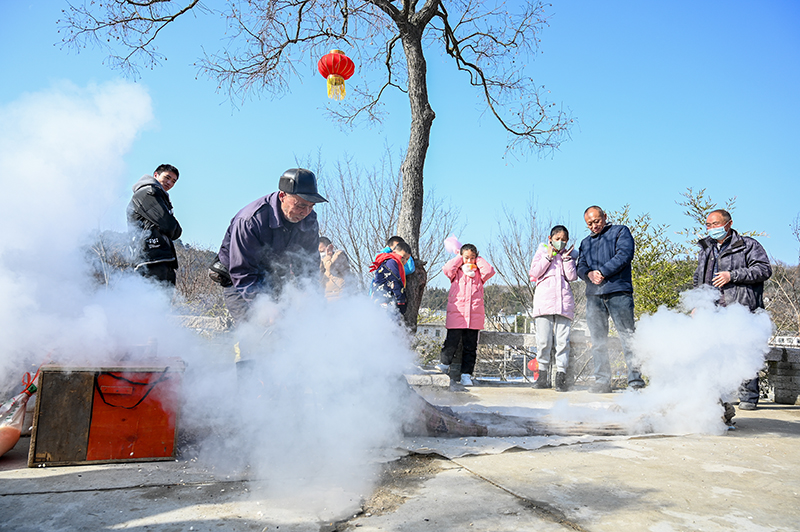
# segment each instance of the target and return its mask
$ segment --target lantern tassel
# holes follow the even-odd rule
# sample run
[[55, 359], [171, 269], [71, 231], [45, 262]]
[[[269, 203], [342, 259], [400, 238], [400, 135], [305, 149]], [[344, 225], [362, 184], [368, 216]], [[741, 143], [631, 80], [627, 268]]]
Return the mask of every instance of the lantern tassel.
[[327, 77], [327, 87], [328, 97], [335, 100], [342, 100], [346, 96], [345, 81], [343, 77], [335, 74], [332, 74]]

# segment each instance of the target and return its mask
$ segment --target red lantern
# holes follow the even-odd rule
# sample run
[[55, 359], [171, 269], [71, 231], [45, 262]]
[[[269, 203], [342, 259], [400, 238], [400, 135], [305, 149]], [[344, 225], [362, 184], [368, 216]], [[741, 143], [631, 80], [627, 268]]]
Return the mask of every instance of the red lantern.
[[339, 50], [331, 50], [331, 52], [322, 57], [318, 62], [318, 70], [323, 77], [327, 78], [327, 83], [328, 97], [333, 99], [340, 100], [345, 97], [345, 81], [353, 75], [355, 68], [353, 61], [345, 55], [343, 51]]

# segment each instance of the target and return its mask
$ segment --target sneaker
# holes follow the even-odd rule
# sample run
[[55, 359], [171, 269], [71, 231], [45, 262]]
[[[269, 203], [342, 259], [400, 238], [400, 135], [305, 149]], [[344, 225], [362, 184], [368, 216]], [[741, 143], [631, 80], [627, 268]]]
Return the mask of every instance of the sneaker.
[[645, 384], [642, 382], [637, 381], [637, 382], [630, 383], [628, 386], [628, 390], [633, 391], [638, 391], [644, 388], [645, 388]]
[[470, 375], [468, 374], [461, 374], [460, 384], [464, 386], [473, 386], [473, 382]]
[[564, 392], [568, 391], [568, 386], [566, 380], [566, 373], [562, 372], [557, 372], [555, 378], [555, 390], [558, 392]]
[[738, 406], [739, 410], [745, 410], [749, 411], [756, 410], [757, 406], [755, 403], [747, 402], [741, 402], [741, 400]]
[[551, 384], [548, 371], [539, 371], [539, 376], [534, 383], [532, 387], [535, 389], [542, 389], [551, 388]]
[[610, 383], [600, 383], [596, 382], [591, 385], [589, 389], [589, 393], [598, 394], [604, 394], [612, 392], [612, 388]]
[[449, 374], [450, 366], [448, 365], [442, 364], [438, 364], [435, 366], [441, 373], [445, 374]]

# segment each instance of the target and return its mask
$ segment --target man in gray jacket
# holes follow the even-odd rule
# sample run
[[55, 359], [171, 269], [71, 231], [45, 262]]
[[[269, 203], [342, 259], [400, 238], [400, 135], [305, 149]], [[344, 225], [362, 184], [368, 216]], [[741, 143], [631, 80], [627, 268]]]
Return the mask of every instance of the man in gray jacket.
[[[708, 236], [699, 241], [700, 251], [698, 257], [698, 265], [693, 277], [693, 284], [695, 288], [703, 284], [710, 285], [720, 290], [718, 304], [724, 306], [737, 303], [749, 308], [751, 312], [764, 307], [763, 295], [764, 283], [771, 275], [772, 271], [766, 251], [755, 239], [740, 235], [732, 227], [732, 220], [729, 212], [719, 208], [708, 215], [706, 224]], [[740, 410], [754, 410], [757, 406], [759, 395], [759, 379], [757, 374], [753, 379], [744, 382], [739, 390]]]
[[158, 166], [152, 176], [146, 174], [133, 187], [133, 196], [128, 206], [127, 213], [129, 226], [133, 236], [133, 253], [135, 270], [144, 276], [174, 285], [176, 281], [177, 258], [173, 241], [179, 239], [182, 233], [182, 228], [173, 214], [173, 209], [168, 193], [178, 180], [179, 172], [177, 168], [168, 164]]

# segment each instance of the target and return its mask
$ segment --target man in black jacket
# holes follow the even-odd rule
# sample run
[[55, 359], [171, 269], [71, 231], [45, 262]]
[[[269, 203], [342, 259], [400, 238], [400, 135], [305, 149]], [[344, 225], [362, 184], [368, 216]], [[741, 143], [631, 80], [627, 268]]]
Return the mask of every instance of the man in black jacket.
[[127, 210], [128, 220], [133, 236], [133, 253], [135, 270], [144, 276], [175, 285], [176, 281], [177, 258], [173, 241], [181, 237], [182, 229], [174, 215], [168, 192], [178, 180], [179, 172], [177, 168], [168, 164], [158, 166], [152, 176], [146, 174], [133, 187], [133, 196]]
[[[713, 286], [719, 290], [718, 304], [723, 306], [738, 303], [748, 308], [752, 312], [764, 308], [763, 294], [765, 281], [771, 276], [772, 272], [768, 256], [761, 244], [752, 238], [740, 235], [737, 231], [732, 229], [732, 220], [729, 212], [719, 208], [708, 215], [706, 224], [708, 237], [699, 240], [700, 251], [698, 257], [698, 265], [693, 277], [694, 288], [704, 284]], [[739, 391], [739, 409], [744, 410], [753, 410], [757, 407], [759, 396], [759, 378], [757, 374], [753, 379], [745, 381]]]

